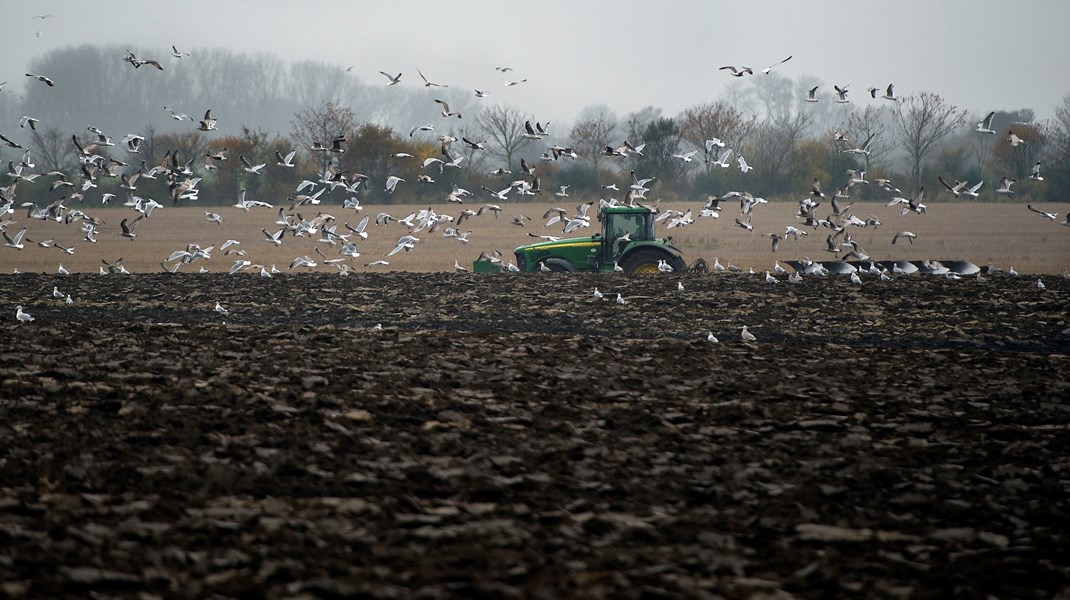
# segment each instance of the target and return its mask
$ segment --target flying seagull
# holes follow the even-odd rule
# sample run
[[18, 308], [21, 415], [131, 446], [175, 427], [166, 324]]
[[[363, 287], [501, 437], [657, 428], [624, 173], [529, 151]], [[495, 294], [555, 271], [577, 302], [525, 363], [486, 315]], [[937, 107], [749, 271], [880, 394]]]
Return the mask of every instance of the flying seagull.
[[418, 73], [423, 80], [426, 87], [436, 86], [437, 87], [448, 87], [448, 85], [441, 84], [432, 82], [427, 79], [417, 67]]
[[991, 111], [983, 120], [984, 121], [978, 123], [975, 131], [980, 133], [987, 134], [995, 134], [996, 132], [991, 128], [993, 119], [995, 115], [995, 111]]
[[41, 75], [26, 73], [26, 76], [34, 78], [46, 84], [50, 87], [54, 87], [54, 82], [49, 78], [43, 75]]
[[439, 104], [440, 104], [442, 108], [441, 113], [443, 117], [449, 117], [456, 116], [460, 119], [462, 113], [450, 111], [448, 103], [446, 101], [438, 99], [433, 100]]
[[790, 54], [788, 57], [761, 70], [765, 74], [769, 74], [772, 70], [775, 67], [788, 61], [793, 57]]
[[747, 74], [753, 74], [753, 70], [749, 67], [743, 67], [738, 69], [734, 66], [723, 66], [717, 70], [729, 70], [731, 75], [737, 77], [741, 77]]
[[395, 77], [383, 71], [379, 72], [386, 77], [390, 82], [388, 85], [395, 85], [399, 83], [401, 79], [402, 73], [398, 73]]

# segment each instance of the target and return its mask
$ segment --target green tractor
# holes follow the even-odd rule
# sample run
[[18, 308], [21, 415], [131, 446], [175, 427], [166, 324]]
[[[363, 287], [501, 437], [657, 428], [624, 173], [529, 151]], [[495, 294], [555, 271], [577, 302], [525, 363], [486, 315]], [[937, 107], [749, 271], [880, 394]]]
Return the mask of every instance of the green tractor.
[[[516, 266], [523, 272], [553, 271], [558, 272], [613, 272], [615, 263], [626, 272], [647, 273], [658, 273], [659, 261], [664, 260], [677, 272], [689, 270], [680, 250], [671, 243], [671, 239], [655, 239], [654, 234], [653, 210], [643, 206], [608, 206], [601, 209], [599, 215], [603, 231], [588, 237], [563, 239], [520, 246], [515, 250]], [[701, 270], [702, 265], [695, 264], [692, 270]]]

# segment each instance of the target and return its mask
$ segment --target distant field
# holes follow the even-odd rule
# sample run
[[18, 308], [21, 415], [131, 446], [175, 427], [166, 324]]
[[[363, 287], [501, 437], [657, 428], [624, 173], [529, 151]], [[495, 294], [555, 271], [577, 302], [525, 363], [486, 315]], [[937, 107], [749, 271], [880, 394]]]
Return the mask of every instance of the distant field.
[[[56, 272], [61, 262], [70, 272], [97, 272], [103, 260], [120, 259], [132, 272], [160, 272], [162, 262], [170, 253], [192, 243], [219, 248], [227, 239], [234, 239], [254, 264], [275, 265], [284, 272], [297, 256], [309, 255], [321, 263], [315, 270], [333, 270], [314, 252], [317, 247], [330, 258], [338, 258], [338, 248], [307, 238], [287, 237], [279, 248], [267, 242], [260, 229], [277, 230], [278, 209], [255, 209], [247, 213], [232, 207], [210, 207], [225, 218], [224, 224], [206, 223], [202, 207], [162, 207], [136, 226], [136, 240], [118, 236], [120, 220], [138, 215], [127, 208], [75, 206], [105, 220], [95, 244], [84, 241], [79, 226], [28, 219], [22, 211], [12, 216], [16, 222], [8, 228], [12, 234], [26, 225], [30, 241], [54, 240], [58, 244], [76, 247], [73, 255], [27, 242], [24, 250], [0, 247], [0, 272]], [[875, 214], [882, 223], [881, 227], [850, 228], [853, 237], [875, 259], [959, 259], [1037, 274], [1063, 273], [1070, 269], [1070, 227], [1060, 226], [1069, 204], [1039, 204], [1042, 209], [1060, 214], [1055, 223], [1027, 210], [1024, 204], [931, 203], [926, 215], [901, 215], [897, 208], [878, 203], [858, 203], [850, 211], [862, 219]], [[400, 217], [427, 205], [366, 206], [360, 214], [337, 205], [303, 206], [298, 211], [308, 219], [321, 212], [335, 216], [341, 233], [345, 222], [355, 226], [364, 215], [371, 215], [368, 241], [356, 239], [360, 257], [346, 260], [357, 272], [371, 269], [421, 272], [452, 271], [455, 260], [468, 268], [482, 250], [498, 249], [510, 259], [514, 247], [534, 241], [527, 233], [561, 235], [559, 228], [544, 228], [541, 214], [552, 205], [574, 210], [575, 202], [506, 204], [499, 219], [490, 212], [462, 223], [461, 230], [472, 230], [468, 245], [443, 236], [442, 229], [428, 235], [427, 230], [415, 234], [420, 240], [414, 250], [388, 258], [384, 256], [408, 230], [400, 224], [374, 226], [375, 217], [381, 210]], [[807, 257], [824, 261], [834, 256], [825, 250], [828, 229], [812, 230], [800, 241], [785, 240], [774, 255], [767, 233], [783, 233], [786, 225], [799, 225], [795, 203], [772, 203], [755, 208], [752, 233], [734, 225], [739, 206], [728, 203], [719, 219], [695, 217], [694, 225], [667, 231], [659, 224], [658, 236], [671, 235], [690, 262], [699, 257], [760, 271], [772, 268], [775, 258], [782, 261]], [[226, 271], [240, 256], [215, 251], [210, 260], [182, 266], [182, 271]], [[436, 212], [456, 216], [462, 209], [479, 207], [480, 202], [432, 205]], [[918, 235], [913, 246], [903, 240], [893, 246], [891, 242], [895, 232], [907, 230]], [[700, 211], [700, 202], [663, 204], [660, 208]], [[511, 224], [513, 214], [525, 214], [533, 219], [523, 228]], [[388, 266], [363, 267], [377, 258], [391, 261]], [[597, 223], [580, 234], [598, 232]]]

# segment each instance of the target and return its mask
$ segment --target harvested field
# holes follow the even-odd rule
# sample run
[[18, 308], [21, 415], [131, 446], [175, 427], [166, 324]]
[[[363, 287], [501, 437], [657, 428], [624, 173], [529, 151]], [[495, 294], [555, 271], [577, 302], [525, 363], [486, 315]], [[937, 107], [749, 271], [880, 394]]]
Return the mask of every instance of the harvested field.
[[[314, 252], [318, 249], [331, 258], [340, 258], [340, 243], [332, 247], [311, 237], [287, 237], [280, 247], [267, 242], [261, 230], [277, 231], [278, 209], [254, 209], [248, 212], [232, 207], [206, 207], [224, 217], [220, 224], [206, 222], [203, 207], [162, 207], [135, 226], [136, 239], [118, 236], [120, 220], [138, 216], [131, 209], [80, 207], [105, 221], [94, 243], [87, 243], [77, 225], [24, 219], [10, 228], [28, 227], [27, 238], [37, 241], [53, 240], [59, 245], [76, 248], [70, 256], [55, 247], [41, 248], [29, 243], [22, 252], [0, 247], [0, 272], [55, 273], [61, 263], [68, 271], [96, 273], [104, 261], [121, 259], [130, 272], [162, 272], [162, 263], [173, 251], [185, 249], [188, 243], [217, 248], [210, 259], [181, 267], [183, 271], [225, 272], [240, 257], [232, 252], [242, 250], [253, 264], [276, 265], [284, 271], [297, 256], [309, 255], [321, 264], [315, 270], [334, 271]], [[1034, 274], [1061, 274], [1070, 269], [1070, 229], [1032, 213], [1019, 203], [938, 203], [931, 204], [926, 215], [900, 214], [900, 209], [879, 203], [856, 203], [851, 212], [864, 220], [874, 214], [882, 224], [876, 227], [849, 227], [851, 234], [874, 260], [959, 259]], [[389, 266], [363, 266], [386, 255], [408, 230], [401, 224], [374, 225], [380, 211], [401, 217], [428, 205], [368, 206], [360, 213], [336, 205], [303, 206], [294, 211], [309, 220], [321, 212], [335, 216], [338, 233], [348, 233], [345, 223], [355, 226], [363, 216], [371, 215], [367, 241], [351, 236], [362, 256], [344, 261], [357, 271], [378, 270], [429, 272], [453, 271], [454, 260], [468, 268], [482, 250], [499, 249], [509, 260], [514, 247], [537, 241], [526, 234], [561, 235], [560, 228], [545, 228], [540, 217], [552, 205], [548, 201], [505, 205], [498, 219], [490, 212], [467, 220], [458, 228], [472, 231], [468, 245], [443, 236], [444, 226], [437, 231], [415, 233], [421, 239], [414, 250], [389, 257]], [[752, 233], [734, 225], [739, 208], [726, 203], [721, 219], [695, 217], [694, 225], [667, 230], [659, 223], [657, 236], [671, 235], [690, 262], [699, 257], [758, 271], [771, 270], [774, 260], [837, 258], [825, 251], [828, 229], [810, 229], [806, 238], [784, 241], [774, 255], [767, 233], [783, 233], [786, 225], [800, 225], [796, 203], [772, 203], [754, 208]], [[479, 202], [439, 205], [432, 207], [440, 214], [456, 217], [462, 210], [479, 208]], [[914, 243], [891, 244], [894, 234], [905, 229], [918, 235]], [[693, 210], [697, 216], [701, 203], [663, 203], [661, 209]], [[511, 224], [514, 213], [535, 218], [524, 229]], [[218, 250], [228, 238], [241, 242], [228, 255]], [[1067, 204], [1046, 204], [1043, 209], [1064, 215]], [[598, 223], [570, 235], [589, 235], [598, 231]], [[572, 211], [577, 202], [567, 200], [552, 204]]]
[[[268, 279], [251, 274], [39, 275], [1, 276], [5, 299], [0, 367], [0, 592], [10, 597], [207, 597], [507, 598], [1062, 597], [1070, 594], [1070, 571], [1065, 560], [1070, 504], [1070, 313], [1070, 279], [997, 276], [982, 282], [917, 276], [853, 286], [843, 276], [772, 285], [750, 275], [499, 275], [398, 273], [306, 274]], [[13, 305], [21, 303], [36, 321], [16, 324]], [[738, 340], [744, 323], [758, 337], [756, 344]], [[73, 305], [50, 297], [53, 287], [71, 295]]]

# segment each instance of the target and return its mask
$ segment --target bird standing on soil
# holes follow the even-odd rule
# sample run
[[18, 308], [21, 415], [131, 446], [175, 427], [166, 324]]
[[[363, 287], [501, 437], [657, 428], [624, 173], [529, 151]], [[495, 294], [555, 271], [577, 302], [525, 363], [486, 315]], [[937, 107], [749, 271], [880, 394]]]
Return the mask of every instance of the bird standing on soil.
[[756, 337], [748, 331], [747, 326], [743, 325], [741, 332], [741, 339], [746, 342], [756, 342]]
[[36, 320], [31, 315], [23, 311], [23, 307], [21, 305], [17, 305], [16, 318], [18, 322], [28, 322]]
[[229, 310], [224, 307], [217, 301], [214, 308], [215, 312], [225, 315], [229, 314]]

